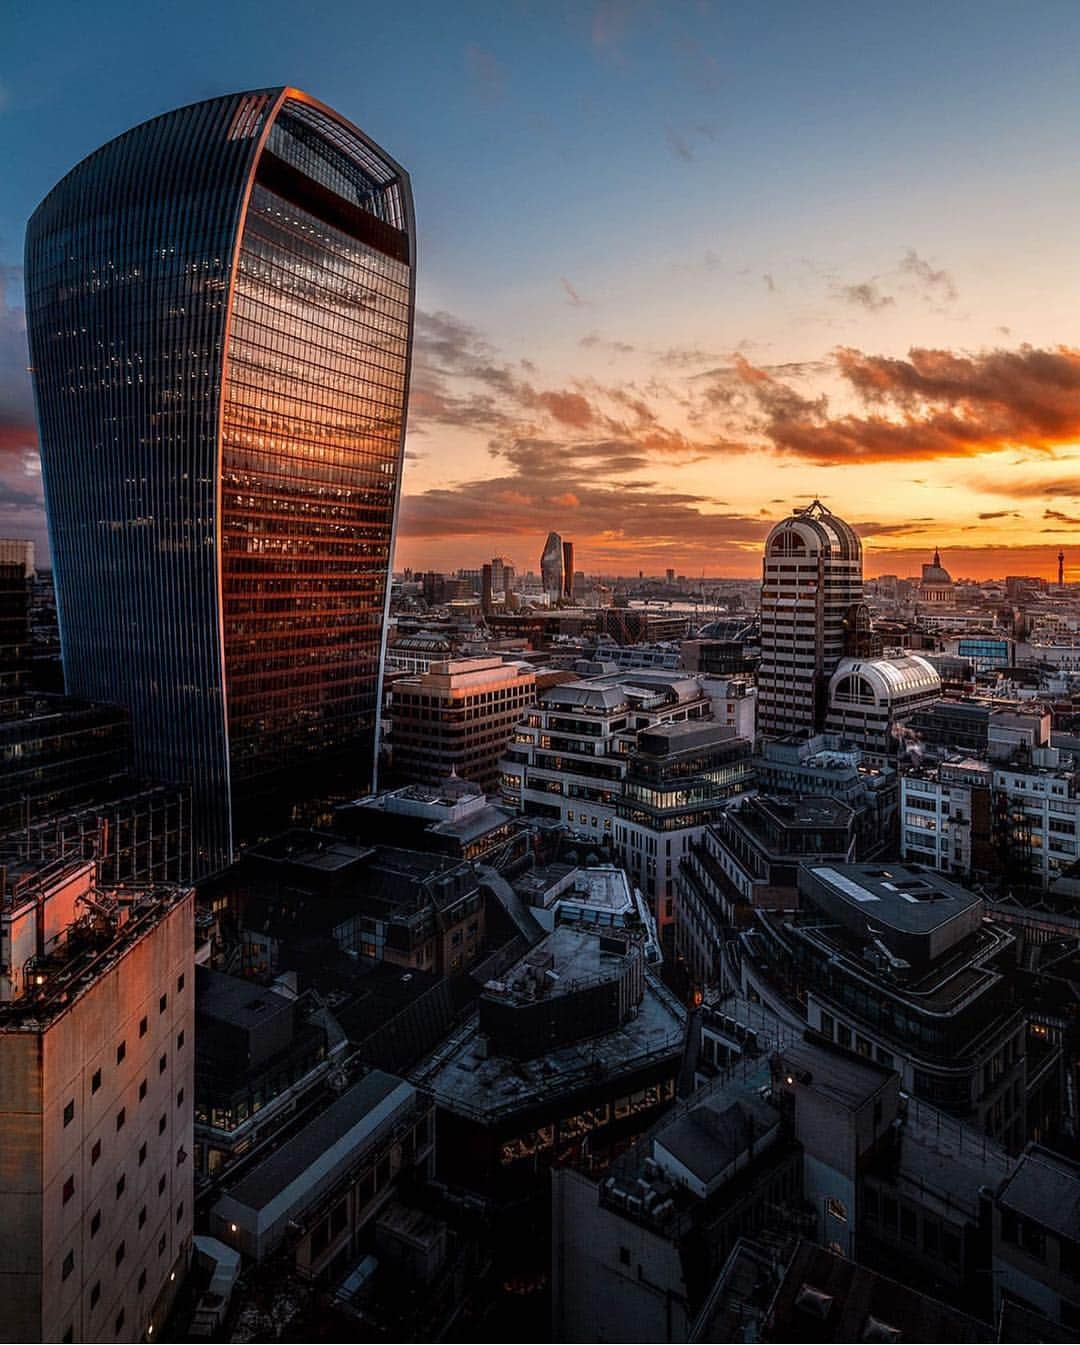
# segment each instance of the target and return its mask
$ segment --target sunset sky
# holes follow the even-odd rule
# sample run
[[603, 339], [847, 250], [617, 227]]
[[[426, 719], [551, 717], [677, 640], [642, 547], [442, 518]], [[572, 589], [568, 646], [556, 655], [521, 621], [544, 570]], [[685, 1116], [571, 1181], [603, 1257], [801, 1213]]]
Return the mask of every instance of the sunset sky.
[[0, 533], [45, 539], [22, 311], [21, 245], [26, 218], [58, 178], [100, 143], [160, 111], [234, 89], [286, 83], [302, 87], [354, 120], [411, 171], [420, 239], [416, 353], [397, 567], [473, 566], [499, 553], [532, 570], [550, 528], [573, 540], [585, 571], [760, 574], [760, 543], [771, 521], [817, 495], [861, 531], [870, 573], [913, 574], [938, 544], [953, 575], [1053, 574], [1063, 546], [1070, 576], [1080, 574], [1080, 308], [1080, 5], [1073, 3], [686, 3], [319, 3], [147, 4], [13, 0], [0, 56]]

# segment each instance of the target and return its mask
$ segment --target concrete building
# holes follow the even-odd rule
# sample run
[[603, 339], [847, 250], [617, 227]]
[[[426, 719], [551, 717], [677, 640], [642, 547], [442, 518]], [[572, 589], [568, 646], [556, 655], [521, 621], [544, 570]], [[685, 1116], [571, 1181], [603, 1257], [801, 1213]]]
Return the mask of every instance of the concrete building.
[[0, 1338], [7, 1341], [102, 1341], [149, 1339], [160, 1329], [190, 1256], [193, 1214], [192, 1112], [194, 1097], [194, 895], [180, 887], [111, 890], [95, 887], [93, 863], [82, 862], [0, 877], [3, 962], [0, 984], [0, 1222], [5, 1232], [0, 1253], [0, 1281], [6, 1291]]
[[365, 1074], [271, 1154], [247, 1171], [217, 1199], [209, 1214], [211, 1234], [255, 1261], [265, 1261], [288, 1239], [294, 1268], [303, 1278], [328, 1281], [341, 1275], [362, 1249], [363, 1235], [409, 1175], [423, 1179], [430, 1170], [434, 1137], [430, 1101], [407, 1082], [374, 1069]]
[[562, 924], [498, 979], [488, 983], [478, 1005], [456, 1032], [411, 1072], [410, 1079], [435, 1097], [439, 1138], [436, 1171], [440, 1180], [498, 1204], [538, 1194], [538, 1174], [573, 1147], [599, 1156], [648, 1125], [673, 1098], [685, 1033], [684, 1010], [647, 968], [645, 942], [627, 931], [607, 932]]
[[1026, 1015], [1011, 994], [1008, 979], [993, 963], [1014, 944], [1014, 935], [986, 920], [983, 899], [919, 865], [806, 865], [799, 872], [800, 909], [795, 919], [758, 911], [750, 930], [740, 936], [737, 951], [740, 986], [790, 1014], [793, 1004], [821, 1036], [898, 1071], [905, 1091], [959, 1117], [1017, 1150], [1025, 1140], [1029, 1053], [1032, 1078], [1040, 1073], [1036, 1040], [1028, 1036]]
[[956, 601], [955, 586], [949, 573], [942, 565], [939, 550], [935, 549], [932, 561], [923, 565], [921, 580], [916, 591], [916, 600], [918, 605], [925, 605], [936, 611], [944, 607], [955, 607]]
[[843, 656], [851, 652], [850, 639], [863, 598], [861, 542], [853, 529], [816, 500], [774, 526], [765, 543], [761, 600], [761, 660], [758, 672], [758, 732], [768, 737], [819, 730], [824, 725], [828, 681]]
[[940, 872], [961, 876], [989, 870], [993, 861], [993, 816], [992, 793], [993, 771], [990, 763], [970, 758], [962, 758], [906, 771], [901, 778], [901, 853], [903, 857], [929, 866]]
[[536, 702], [537, 676], [531, 664], [497, 658], [474, 658], [432, 663], [426, 673], [396, 681], [391, 692], [393, 772], [404, 782], [437, 785], [452, 774], [474, 782], [487, 793], [496, 793], [500, 781], [499, 760], [524, 712]]
[[994, 1202], [993, 1229], [993, 1279], [996, 1310], [1000, 1311], [1008, 1301], [1042, 1314], [1052, 1322], [1080, 1335], [1080, 1164], [1034, 1143], [1026, 1148], [1013, 1173], [1001, 1186]]
[[722, 954], [725, 941], [747, 923], [754, 909], [793, 910], [798, 906], [797, 872], [801, 861], [848, 863], [854, 859], [857, 841], [855, 810], [841, 801], [827, 796], [776, 798], [751, 796], [728, 806], [687, 850], [678, 871], [676, 883], [676, 949], [692, 980], [701, 985], [716, 985], [722, 981]]
[[488, 799], [479, 787], [455, 776], [436, 786], [412, 785], [362, 798], [335, 810], [334, 827], [342, 835], [367, 844], [387, 844], [448, 855], [454, 858], [504, 867], [523, 859], [528, 849], [528, 831], [522, 820], [509, 810]]

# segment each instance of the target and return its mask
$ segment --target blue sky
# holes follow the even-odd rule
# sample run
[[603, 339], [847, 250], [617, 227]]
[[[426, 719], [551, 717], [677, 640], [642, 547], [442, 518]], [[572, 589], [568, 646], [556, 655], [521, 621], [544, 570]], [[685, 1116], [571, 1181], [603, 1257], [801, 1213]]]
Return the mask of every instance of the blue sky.
[[[1079, 221], [1080, 6], [1072, 3], [915, 5], [674, 3], [254, 4], [9, 3], [0, 72], [0, 273], [7, 282], [0, 334], [0, 531], [33, 530], [33, 446], [18, 342], [22, 230], [38, 199], [81, 157], [129, 126], [169, 108], [234, 89], [288, 83], [304, 88], [357, 122], [412, 172], [420, 239], [418, 379], [399, 563], [472, 563], [498, 549], [528, 569], [550, 525], [582, 539], [577, 552], [589, 569], [647, 566], [753, 570], [757, 541], [780, 504], [819, 490], [869, 530], [883, 556], [941, 541], [978, 558], [992, 522], [996, 545], [1035, 559], [1058, 545], [1045, 513], [1075, 509], [1068, 485], [1080, 418], [1053, 400], [1071, 361], [1046, 378], [1018, 352], [1075, 346], [1080, 283], [1074, 239]], [[960, 353], [971, 361], [960, 395], [975, 430], [931, 451], [824, 447], [823, 433], [845, 416], [872, 439], [873, 417], [916, 418], [945, 395], [939, 375], [888, 367], [888, 398], [867, 409], [867, 386], [881, 387], [883, 365], [854, 379], [834, 352], [851, 348], [869, 360], [907, 361], [912, 347]], [[1021, 400], [1051, 398], [1033, 420], [988, 402], [982, 374], [1025, 379]], [[776, 425], [776, 406], [791, 391], [781, 419], [799, 415], [817, 434], [810, 449]], [[539, 492], [534, 445], [572, 462]], [[512, 371], [520, 387], [507, 404], [484, 368]], [[484, 489], [505, 503], [493, 525]], [[1007, 434], [979, 434], [1007, 413]], [[994, 350], [1015, 356], [1012, 364], [985, 364]]]

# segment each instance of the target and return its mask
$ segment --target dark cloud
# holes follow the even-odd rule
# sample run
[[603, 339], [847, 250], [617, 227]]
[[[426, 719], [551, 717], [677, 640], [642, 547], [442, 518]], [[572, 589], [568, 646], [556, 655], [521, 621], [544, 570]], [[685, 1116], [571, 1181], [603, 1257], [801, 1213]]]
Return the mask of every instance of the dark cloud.
[[1009, 448], [1050, 451], [1076, 442], [1080, 435], [1080, 350], [1064, 347], [1037, 349], [1026, 345], [1014, 350], [990, 350], [974, 355], [944, 350], [912, 349], [907, 359], [872, 356], [848, 347], [834, 351], [834, 367], [867, 408], [867, 414], [830, 416], [826, 397], [807, 398], [763, 368], [741, 359], [733, 365], [743, 388], [755, 405], [759, 417], [752, 425], [776, 449], [823, 465], [974, 456]]
[[900, 264], [900, 271], [917, 281], [927, 298], [936, 303], [952, 303], [958, 298], [958, 292], [952, 277], [948, 271], [934, 268], [928, 261], [918, 255], [915, 249], [909, 248]]
[[882, 292], [874, 280], [836, 287], [836, 296], [847, 304], [865, 309], [870, 312], [877, 312], [896, 303], [894, 298]]

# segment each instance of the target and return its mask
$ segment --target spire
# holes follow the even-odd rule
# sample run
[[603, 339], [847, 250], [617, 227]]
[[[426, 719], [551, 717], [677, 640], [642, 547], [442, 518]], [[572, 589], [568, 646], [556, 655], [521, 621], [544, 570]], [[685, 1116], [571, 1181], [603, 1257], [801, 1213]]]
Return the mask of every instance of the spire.
[[933, 562], [933, 566], [940, 568], [941, 564], [939, 547], [935, 547]]

